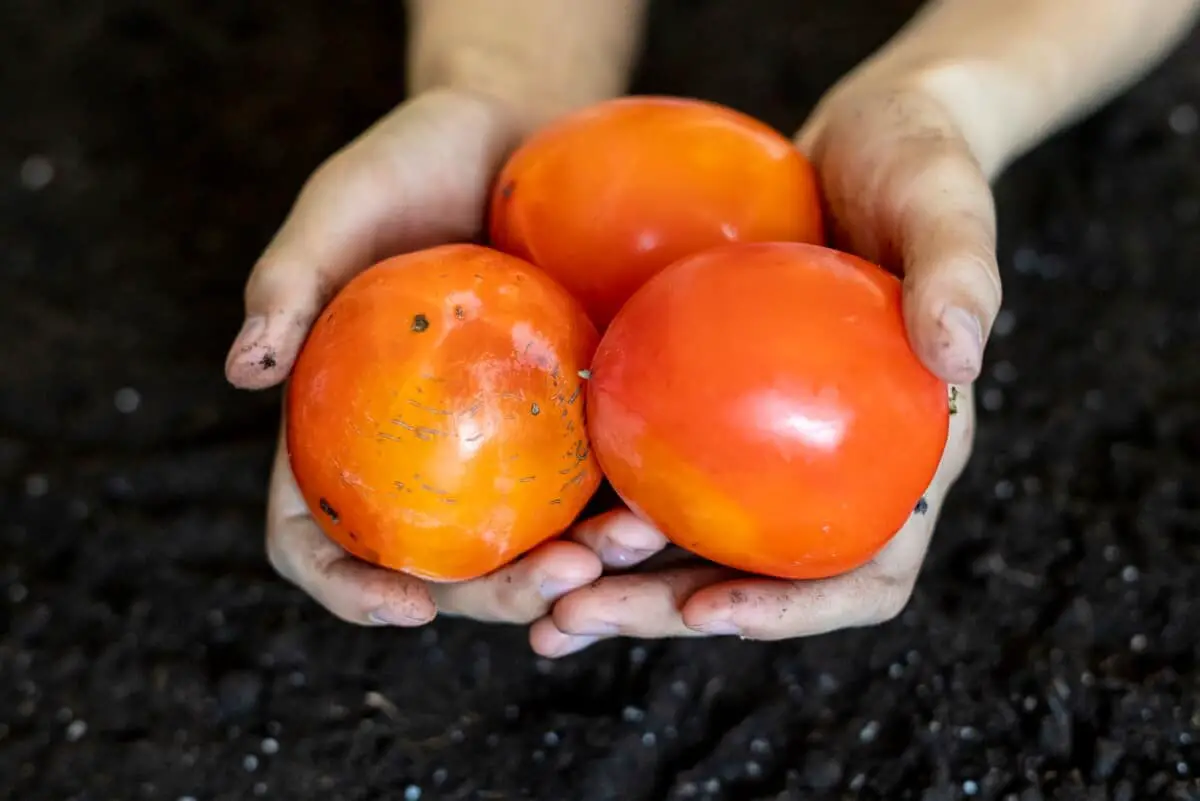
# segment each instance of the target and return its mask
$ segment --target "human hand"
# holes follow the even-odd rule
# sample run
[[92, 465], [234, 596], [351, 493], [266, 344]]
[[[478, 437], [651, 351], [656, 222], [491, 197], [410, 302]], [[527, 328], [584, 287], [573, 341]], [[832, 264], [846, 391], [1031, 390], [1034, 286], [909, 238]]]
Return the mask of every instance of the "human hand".
[[[960, 475], [971, 453], [975, 416], [971, 383], [979, 375], [985, 342], [1002, 299], [996, 259], [993, 198], [987, 178], [945, 102], [914, 79], [866, 76], [849, 79], [829, 93], [797, 136], [797, 144], [811, 157], [822, 181], [835, 245], [894, 270], [904, 276], [904, 312], [913, 349], [933, 372], [954, 386], [956, 393], [944, 457], [924, 499], [890, 543], [868, 564], [847, 574], [823, 580], [787, 581], [744, 575], [716, 565], [694, 562], [608, 576], [557, 601], [549, 618], [535, 622], [530, 635], [535, 651], [559, 657], [611, 636], [650, 638], [735, 634], [754, 639], [784, 639], [885, 622], [900, 613], [909, 600], [946, 494]], [[623, 508], [579, 524], [572, 537], [596, 551], [609, 568], [631, 568], [669, 545], [664, 536]]]
[[[230, 351], [225, 367], [229, 382], [244, 389], [260, 389], [278, 384], [287, 377], [310, 327], [324, 304], [357, 273], [386, 256], [477, 236], [482, 229], [485, 201], [494, 173], [522, 133], [498, 101], [454, 90], [428, 91], [403, 104], [317, 169], [300, 193], [287, 218], [252, 271], [245, 290], [246, 321]], [[439, 613], [497, 622], [528, 623], [546, 614], [554, 599], [597, 578], [602, 563], [586, 545], [569, 541], [548, 541], [512, 564], [476, 581], [439, 585], [373, 566], [352, 557], [321, 533], [295, 483], [281, 435], [270, 479], [267, 521], [267, 551], [273, 567], [341, 619], [358, 624], [410, 626], [426, 623]]]

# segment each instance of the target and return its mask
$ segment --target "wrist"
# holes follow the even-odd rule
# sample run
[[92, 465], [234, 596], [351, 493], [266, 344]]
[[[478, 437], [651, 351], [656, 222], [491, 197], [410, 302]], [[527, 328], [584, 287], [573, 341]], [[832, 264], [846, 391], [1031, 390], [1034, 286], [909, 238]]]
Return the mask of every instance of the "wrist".
[[624, 87], [624, 75], [615, 69], [585, 62], [565, 68], [544, 65], [535, 60], [476, 46], [461, 46], [425, 55], [410, 66], [409, 92], [414, 95], [437, 91], [458, 93], [482, 99], [494, 106], [522, 138], [556, 117], [576, 109], [620, 94]]
[[440, 89], [454, 89], [492, 98], [508, 109], [516, 125], [526, 133], [567, 112], [623, 93], [639, 43], [645, 0], [504, 0], [410, 0], [408, 63], [409, 90], [414, 93]]
[[1126, 0], [927, 0], [922, 11], [856, 72], [886, 82], [890, 75], [903, 75], [904, 80], [939, 103], [956, 122], [989, 178], [1049, 135], [1086, 115], [1134, 82], [1183, 38], [1200, 13], [1200, 0], [1154, 0], [1145, 3]]
[[996, 177], [1012, 159], [1031, 134], [1028, 118], [1019, 104], [1029, 96], [1002, 67], [981, 60], [940, 57], [936, 59], [902, 60], [885, 56], [868, 60], [844, 78], [832, 94], [857, 97], [870, 96], [878, 102], [887, 102], [898, 95], [925, 98], [924, 106], [938, 109], [930, 121], [937, 120], [938, 135], [960, 137], [989, 181]]
[[981, 60], [942, 60], [923, 65], [913, 70], [909, 79], [914, 88], [930, 97], [942, 107], [951, 119], [988, 180], [992, 180], [1022, 151], [1045, 134], [1030, 112], [1029, 103], [1034, 94], [1020, 83], [1019, 76], [1007, 71], [1004, 66]]

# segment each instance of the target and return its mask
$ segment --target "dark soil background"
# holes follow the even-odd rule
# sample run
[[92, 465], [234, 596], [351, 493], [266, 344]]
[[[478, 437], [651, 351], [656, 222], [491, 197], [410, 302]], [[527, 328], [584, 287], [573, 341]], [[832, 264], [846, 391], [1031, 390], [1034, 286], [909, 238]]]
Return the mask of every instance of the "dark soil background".
[[[914, 601], [900, 620], [879, 628], [775, 645], [732, 641], [607, 644], [557, 664], [534, 659], [521, 630], [442, 620], [424, 631], [360, 630], [338, 623], [271, 573], [261, 545], [264, 490], [279, 398], [234, 392], [222, 380], [222, 357], [240, 322], [241, 282], [309, 169], [400, 98], [404, 7], [395, 2], [251, 3], [238, 0], [1, 0], [0, 5], [0, 728], [0, 798], [17, 800], [500, 799], [659, 801], [666, 799], [1077, 799], [1200, 799], [1200, 683], [1196, 674], [1200, 618], [1200, 134], [1200, 43], [1193, 41], [1118, 103], [1022, 160], [998, 186], [1007, 297], [982, 385], [977, 456], [952, 498]], [[822, 90], [899, 26], [916, 2], [857, 0], [840, 6], [779, 0], [660, 2], [637, 88], [723, 100], [789, 130], [798, 125]]]

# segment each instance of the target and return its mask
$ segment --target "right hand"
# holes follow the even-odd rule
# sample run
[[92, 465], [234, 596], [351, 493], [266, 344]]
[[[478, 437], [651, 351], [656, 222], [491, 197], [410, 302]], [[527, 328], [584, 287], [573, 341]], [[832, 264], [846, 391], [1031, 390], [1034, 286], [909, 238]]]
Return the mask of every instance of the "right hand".
[[[245, 289], [245, 323], [227, 357], [226, 372], [229, 382], [243, 389], [263, 389], [286, 379], [313, 321], [327, 301], [358, 272], [393, 254], [476, 237], [482, 230], [487, 197], [494, 174], [522, 133], [499, 101], [453, 90], [436, 90], [407, 101], [320, 166], [307, 181], [286, 220], [253, 269]], [[270, 480], [267, 521], [267, 553], [274, 568], [342, 620], [365, 625], [419, 626], [441, 613], [495, 622], [530, 623], [546, 615], [556, 599], [595, 580], [603, 570], [597, 555], [583, 544], [558, 540], [544, 543], [513, 563], [481, 579], [453, 584], [429, 583], [356, 560], [324, 535], [315, 523], [295, 483], [281, 435]]]

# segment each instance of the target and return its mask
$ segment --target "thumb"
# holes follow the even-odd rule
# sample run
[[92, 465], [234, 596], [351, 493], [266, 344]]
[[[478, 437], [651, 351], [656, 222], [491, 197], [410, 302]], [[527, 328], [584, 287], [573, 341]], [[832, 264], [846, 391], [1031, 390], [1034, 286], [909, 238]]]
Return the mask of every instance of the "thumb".
[[994, 200], [987, 180], [953, 120], [936, 100], [920, 92], [850, 91], [822, 103], [797, 137], [797, 144], [817, 164], [829, 209], [834, 237], [863, 257], [904, 274], [904, 312], [912, 348], [930, 370], [949, 383], [964, 384], [974, 381], [981, 370], [984, 346], [1003, 298], [996, 258], [996, 230]]
[[914, 351], [931, 370], [949, 383], [966, 384], [975, 381], [981, 370], [985, 345], [1003, 298], [996, 256], [996, 228], [993, 196], [985, 177], [965, 149], [951, 148], [907, 175], [903, 184], [892, 189], [899, 201], [895, 221], [896, 244], [904, 275], [904, 313]]
[[245, 321], [226, 359], [226, 376], [233, 385], [252, 390], [272, 386], [286, 377], [314, 319], [331, 296], [359, 272], [382, 258], [401, 252], [474, 237], [481, 229], [484, 203], [491, 177], [513, 142], [504, 113], [493, 100], [446, 91], [427, 93], [403, 104], [325, 162], [306, 182], [286, 219], [254, 267], [245, 288]]

